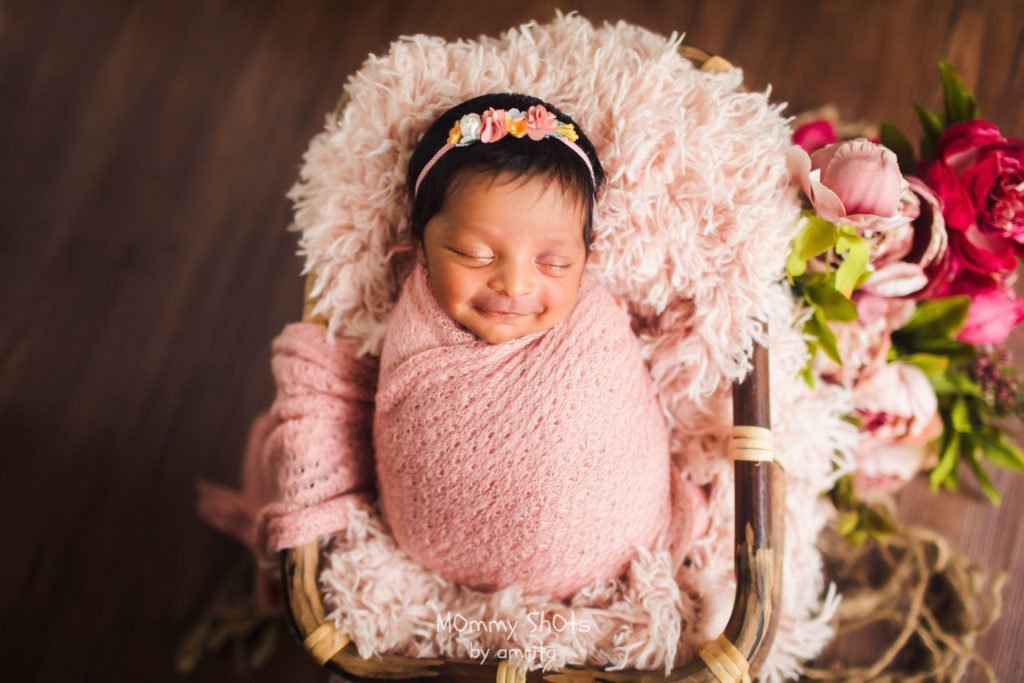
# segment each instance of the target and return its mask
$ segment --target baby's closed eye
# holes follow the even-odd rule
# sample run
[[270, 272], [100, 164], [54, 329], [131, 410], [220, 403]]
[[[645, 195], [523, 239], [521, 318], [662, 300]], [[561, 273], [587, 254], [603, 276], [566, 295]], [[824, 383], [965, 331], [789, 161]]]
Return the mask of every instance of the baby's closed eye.
[[[537, 259], [538, 265], [556, 272], [561, 272], [569, 269], [574, 265], [571, 260], [552, 255], [543, 255]], [[463, 260], [477, 264], [486, 265], [493, 261], [495, 257], [490, 254], [468, 250], [464, 250], [448, 247], [447, 249], [459, 257]]]

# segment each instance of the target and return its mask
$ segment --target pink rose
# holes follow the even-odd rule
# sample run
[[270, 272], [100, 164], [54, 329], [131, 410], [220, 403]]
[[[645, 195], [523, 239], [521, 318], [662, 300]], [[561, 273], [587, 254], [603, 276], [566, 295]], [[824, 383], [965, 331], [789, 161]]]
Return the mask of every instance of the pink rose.
[[546, 135], [554, 132], [557, 128], [558, 123], [555, 115], [549, 112], [540, 104], [529, 107], [526, 115], [527, 127], [527, 134], [531, 140], [540, 140]]
[[488, 109], [482, 115], [482, 129], [480, 135], [481, 142], [486, 143], [490, 143], [498, 140], [504, 137], [508, 132], [508, 127], [506, 113], [505, 109], [494, 109], [493, 107]]
[[911, 219], [897, 212], [902, 198], [907, 190], [907, 183], [900, 173], [895, 154], [886, 148], [864, 138], [824, 146], [809, 156], [801, 147], [793, 145], [787, 159], [791, 173], [801, 184], [819, 217], [832, 223], [853, 225], [863, 235], [889, 231], [908, 224]]
[[1012, 285], [1014, 277], [1001, 281], [967, 272], [954, 280], [946, 290], [947, 295], [968, 295], [971, 301], [966, 320], [956, 338], [972, 345], [989, 344], [999, 344], [1005, 341], [1014, 327], [1024, 320], [1024, 301], [1015, 298]]
[[817, 119], [799, 126], [794, 132], [792, 138], [793, 142], [803, 148], [806, 152], [810, 153], [823, 146], [836, 143], [838, 139], [835, 123], [826, 119]]

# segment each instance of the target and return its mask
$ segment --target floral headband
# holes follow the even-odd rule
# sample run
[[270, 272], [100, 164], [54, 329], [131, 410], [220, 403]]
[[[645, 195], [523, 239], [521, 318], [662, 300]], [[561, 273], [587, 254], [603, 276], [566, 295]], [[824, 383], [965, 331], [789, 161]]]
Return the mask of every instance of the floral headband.
[[592, 165], [586, 153], [575, 143], [579, 136], [572, 123], [562, 123], [542, 105], [530, 106], [526, 114], [515, 108], [506, 110], [489, 108], [482, 115], [474, 113], [466, 114], [456, 121], [449, 132], [446, 144], [439, 149], [420, 172], [414, 190], [415, 197], [426, 174], [443, 155], [451, 149], [478, 142], [493, 143], [509, 135], [519, 138], [528, 137], [535, 142], [549, 136], [559, 140], [579, 155], [586, 165], [594, 183], [594, 173]]

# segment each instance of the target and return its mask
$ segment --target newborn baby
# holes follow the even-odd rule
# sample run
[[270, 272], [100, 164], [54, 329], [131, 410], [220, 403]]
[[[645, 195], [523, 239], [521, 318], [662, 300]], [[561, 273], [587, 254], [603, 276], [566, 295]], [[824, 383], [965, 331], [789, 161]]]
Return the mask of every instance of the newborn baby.
[[488, 591], [518, 584], [525, 592], [565, 599], [584, 586], [621, 576], [639, 546], [671, 551], [676, 564], [708, 525], [704, 493], [680, 476], [670, 458], [667, 428], [624, 305], [585, 271], [590, 246], [593, 200], [604, 176], [594, 150], [566, 115], [531, 97], [506, 94], [476, 97], [444, 113], [427, 132], [412, 159], [409, 174], [417, 259], [388, 321], [374, 410], [373, 441], [381, 511], [401, 548], [429, 569], [451, 581]]
[[593, 205], [604, 175], [592, 145], [565, 115], [537, 99], [510, 93], [473, 98], [446, 112], [428, 129], [411, 159], [408, 175], [417, 258], [388, 320], [381, 357], [358, 356], [347, 343], [330, 344], [322, 326], [311, 322], [289, 324], [274, 341], [272, 365], [277, 391], [273, 405], [253, 422], [246, 450], [243, 493], [201, 481], [199, 511], [210, 523], [250, 545], [257, 559], [256, 594], [262, 605], [280, 612], [281, 598], [272, 593], [276, 553], [346, 528], [352, 504], [368, 508], [377, 494], [381, 512], [401, 549], [446, 580], [487, 591], [518, 585], [525, 592], [564, 600], [585, 586], [621, 577], [639, 547], [669, 550], [676, 565], [709, 524], [704, 492], [682, 477], [670, 459], [668, 431], [625, 306], [587, 273]]

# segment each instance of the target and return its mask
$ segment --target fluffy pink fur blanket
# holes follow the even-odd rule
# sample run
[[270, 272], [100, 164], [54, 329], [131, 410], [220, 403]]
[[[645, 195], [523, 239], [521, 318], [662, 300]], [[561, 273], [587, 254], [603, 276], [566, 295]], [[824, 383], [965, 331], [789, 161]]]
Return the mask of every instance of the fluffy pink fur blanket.
[[517, 584], [526, 592], [564, 599], [584, 587], [619, 577], [635, 554], [634, 545], [671, 550], [675, 564], [707, 525], [707, 506], [702, 491], [681, 477], [670, 459], [668, 432], [624, 305], [586, 273], [570, 316], [551, 329], [495, 345], [482, 341], [447, 315], [432, 296], [427, 269], [416, 264], [390, 317], [382, 354], [373, 430], [381, 509], [398, 545], [421, 564], [448, 580], [485, 591]]
[[[663, 670], [692, 658], [698, 646], [722, 632], [734, 599], [733, 470], [725, 449], [731, 417], [730, 383], [746, 374], [754, 341], [768, 343], [771, 351], [771, 404], [778, 459], [787, 472], [783, 585], [779, 627], [760, 677], [771, 682], [798, 676], [803, 659], [816, 655], [833, 635], [829, 623], [838, 598], [823, 586], [821, 559], [814, 543], [831, 509], [820, 497], [849, 466], [857, 431], [840, 417], [850, 408], [849, 391], [836, 386], [807, 387], [797, 375], [808, 358], [798, 327], [803, 314], [780, 283], [788, 244], [797, 226], [799, 205], [784, 162], [790, 138], [787, 122], [765, 92], [743, 92], [741, 69], [719, 74], [701, 72], [677, 52], [682, 36], [665, 37], [626, 23], [596, 27], [579, 15], [558, 13], [548, 24], [528, 23], [498, 36], [455, 41], [422, 35], [401, 37], [383, 56], [371, 55], [345, 86], [350, 101], [340, 117], [328, 116], [325, 130], [311, 141], [298, 184], [290, 191], [307, 272], [315, 273], [316, 310], [330, 321], [330, 330], [364, 356], [380, 356], [389, 314], [414, 263], [410, 255], [388, 258], [389, 247], [409, 240], [404, 175], [417, 139], [436, 116], [455, 103], [481, 93], [512, 90], [545, 98], [571, 114], [594, 142], [610, 181], [595, 212], [595, 240], [588, 271], [626, 305], [668, 427], [671, 455], [689, 481], [709, 489], [710, 530], [693, 544], [676, 573], [666, 553], [639, 553], [623, 578], [579, 593], [570, 605], [528, 596], [512, 588], [485, 594], [448, 582], [410, 559], [397, 545], [374, 507], [352, 509], [345, 532], [321, 536], [326, 566], [320, 578], [328, 611], [365, 657], [384, 652], [463, 657], [490, 647], [490, 654], [553, 669], [571, 662]], [[527, 624], [540, 613], [593, 623], [593, 628], [492, 630], [457, 628], [456, 616], [485, 624]], [[770, 339], [760, 335], [761, 322], [769, 321]]]

